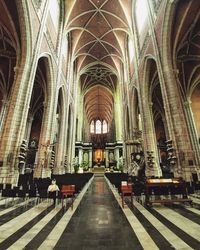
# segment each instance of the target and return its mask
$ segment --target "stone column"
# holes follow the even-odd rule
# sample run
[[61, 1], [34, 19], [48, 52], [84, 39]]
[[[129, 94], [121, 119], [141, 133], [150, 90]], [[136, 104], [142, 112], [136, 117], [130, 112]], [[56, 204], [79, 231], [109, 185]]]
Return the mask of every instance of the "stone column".
[[[146, 175], [147, 176], [161, 176], [162, 174], [162, 172], [159, 163], [159, 159], [158, 155], [157, 146], [155, 135], [155, 131], [153, 123], [152, 107], [153, 103], [148, 103], [147, 99], [147, 95], [146, 97], [144, 92], [141, 97], [142, 107], [142, 111], [144, 112], [141, 112], [143, 123], [143, 131], [144, 147], [144, 151], [153, 151], [154, 160], [155, 164], [154, 164], [153, 168], [149, 168], [147, 163], [146, 165], [146, 171], [145, 169]], [[144, 152], [145, 154], [145, 158], [146, 164], [147, 162], [148, 161], [147, 157], [147, 154]]]
[[[170, 64], [165, 64], [164, 71], [163, 70], [166, 83], [166, 90], [170, 111], [166, 113], [166, 120], [168, 120], [169, 116], [172, 123], [168, 125], [169, 133], [169, 137], [173, 140], [176, 152], [177, 160], [177, 165], [175, 171], [175, 176], [181, 176], [190, 182], [191, 176], [191, 172], [195, 170], [195, 159], [194, 152], [192, 146], [191, 141], [195, 141], [194, 138], [194, 125], [192, 125], [191, 112], [189, 103], [185, 103], [185, 105], [181, 103], [181, 99], [178, 88], [179, 83], [178, 82], [177, 73], [179, 72], [172, 70], [172, 69]], [[185, 160], [184, 165], [180, 155], [184, 155]], [[196, 156], [199, 150], [196, 142]], [[190, 127], [191, 131], [189, 134], [189, 128]], [[199, 156], [197, 159], [198, 160]], [[195, 145], [194, 146], [195, 149]]]
[[93, 155], [92, 149], [90, 149], [89, 152], [89, 167], [91, 168], [92, 167]]
[[[27, 35], [23, 37], [25, 41], [27, 48], [22, 50], [21, 59], [17, 60], [18, 64], [14, 69], [15, 74], [12, 89], [13, 89], [5, 121], [4, 127], [7, 128], [3, 132], [0, 139], [1, 143], [0, 148], [0, 161], [2, 164], [0, 172], [0, 181], [10, 183], [17, 183], [19, 173], [18, 168], [18, 153], [19, 147], [22, 141], [25, 137], [25, 132], [26, 122], [23, 121], [27, 119], [28, 109], [33, 86], [34, 79], [37, 66], [38, 56], [43, 36], [45, 22], [48, 11], [47, 7], [49, 2], [47, 1], [45, 4], [44, 12], [42, 18], [39, 32], [37, 34], [36, 42], [34, 49], [31, 45], [35, 45], [30, 43], [29, 37], [30, 33], [27, 32]], [[7, 164], [7, 156], [12, 152], [13, 158]], [[27, 25], [26, 31], [29, 31], [29, 26]], [[25, 11], [29, 11], [26, 8]], [[19, 52], [17, 50], [17, 55]]]
[[[28, 66], [22, 64], [20, 69], [17, 67], [14, 68], [15, 74], [13, 85], [13, 90], [5, 116], [5, 121], [3, 125], [6, 129], [2, 129], [0, 149], [0, 160], [1, 164], [0, 173], [0, 182], [11, 183], [16, 184], [18, 179], [19, 172], [18, 167], [19, 160], [18, 159], [18, 154], [19, 148], [23, 139], [25, 138], [24, 133], [22, 135], [21, 131], [22, 127], [25, 132], [26, 121], [24, 123], [24, 118], [25, 120], [27, 115], [23, 116], [28, 110], [26, 103], [26, 98], [25, 94], [23, 94], [26, 88], [27, 84], [26, 80], [27, 80], [26, 76], [28, 68]], [[12, 158], [9, 157], [9, 162], [7, 159], [9, 155], [12, 155]]]
[[115, 159], [117, 162], [117, 168], [119, 165], [119, 148], [117, 146], [115, 149]]
[[9, 103], [8, 101], [3, 99], [2, 102], [2, 108], [0, 114], [0, 132], [2, 127], [3, 127], [4, 119], [5, 119], [7, 110]]

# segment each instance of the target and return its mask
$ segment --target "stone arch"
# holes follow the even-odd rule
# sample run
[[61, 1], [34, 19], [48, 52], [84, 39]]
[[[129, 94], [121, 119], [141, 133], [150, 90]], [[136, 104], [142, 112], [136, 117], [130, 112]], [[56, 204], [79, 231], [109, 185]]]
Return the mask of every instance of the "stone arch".
[[132, 90], [131, 101], [131, 113], [133, 128], [136, 129], [142, 130], [141, 125], [141, 121], [140, 108], [139, 103], [138, 92], [137, 88], [134, 87]]
[[160, 164], [158, 151], [157, 146], [156, 137], [154, 136], [155, 134], [155, 126], [153, 112], [154, 114], [153, 109], [154, 104], [153, 99], [153, 94], [157, 83], [158, 77], [158, 72], [156, 60], [150, 55], [145, 58], [144, 63], [144, 75], [142, 83], [142, 92], [141, 90], [142, 98], [141, 102], [142, 104], [142, 110], [141, 115], [142, 113], [143, 127], [144, 131], [143, 131], [146, 135], [144, 138], [144, 149], [147, 151], [152, 151], [155, 159], [154, 167], [153, 168], [148, 166], [148, 163], [146, 169], [146, 174], [149, 175], [156, 175], [160, 176], [161, 174]]
[[47, 79], [48, 77], [47, 81], [49, 84], [47, 85], [46, 94], [47, 96], [54, 97], [55, 82], [54, 75], [55, 71], [54, 73], [54, 68], [51, 54], [47, 53], [43, 53], [38, 57], [38, 61], [43, 58], [45, 61], [45, 63], [46, 67], [45, 65], [47, 72]]
[[[55, 112], [54, 101], [55, 103], [54, 85], [54, 81], [53, 68], [50, 55], [45, 53], [41, 55], [38, 58], [37, 66], [30, 100], [27, 126], [26, 129], [26, 136], [28, 141], [36, 140], [38, 144], [37, 153], [35, 160], [33, 168], [36, 168], [35, 175], [49, 175], [50, 169], [50, 152], [52, 151], [54, 140], [54, 135], [53, 131], [54, 127], [54, 120], [50, 119], [54, 116]], [[47, 173], [42, 173], [41, 168], [45, 169]], [[31, 165], [34, 163], [31, 161]]]
[[66, 107], [66, 104], [64, 91], [64, 87], [60, 87], [58, 91], [58, 97], [56, 111], [56, 118], [54, 132], [54, 137], [55, 145], [53, 149], [54, 149], [55, 155], [55, 163], [54, 167], [53, 172], [57, 174], [65, 173], [65, 166], [67, 165], [66, 158], [67, 157], [65, 152], [66, 152], [66, 126], [65, 119], [66, 121], [66, 109], [63, 107]]
[[[166, 165], [167, 163], [167, 152], [166, 143], [168, 133], [166, 121], [166, 116], [164, 107], [164, 103], [162, 94], [160, 81], [158, 71], [157, 64], [155, 60], [151, 60], [150, 79], [150, 90], [151, 94], [152, 112], [153, 123], [155, 132], [155, 136], [156, 140], [159, 159], [160, 164], [162, 165]], [[163, 175], [165, 174], [164, 172]]]
[[[166, 48], [161, 51], [163, 63], [163, 68], [168, 93], [168, 99], [172, 99], [173, 93], [176, 93], [176, 103], [174, 102], [174, 107], [179, 110], [179, 117], [172, 106], [170, 111], [171, 115], [171, 122], [170, 127], [171, 139], [174, 140], [177, 151], [180, 151], [180, 158], [178, 154], [178, 164], [182, 165], [182, 161], [189, 162], [193, 162], [193, 165], [200, 165], [200, 150], [198, 137], [193, 117], [190, 99], [193, 88], [198, 81], [199, 69], [198, 64], [199, 64], [195, 57], [198, 57], [199, 52], [200, 51], [194, 48], [199, 41], [195, 40], [199, 37], [194, 35], [199, 32], [200, 12], [199, 13], [200, 5], [199, 1], [193, 1], [184, 2], [179, 0], [167, 3], [165, 10], [165, 16], [163, 24], [162, 41], [162, 48]], [[185, 175], [189, 179], [193, 168], [190, 165], [187, 170], [187, 165], [183, 171], [189, 171]], [[184, 146], [175, 138], [180, 136], [184, 138]], [[173, 124], [173, 118], [176, 114], [176, 125]], [[173, 133], [177, 127], [181, 128], [174, 135]], [[182, 153], [184, 151], [185, 156], [183, 160]], [[184, 133], [179, 134], [179, 131], [184, 131]], [[182, 170], [180, 169], [178, 174], [181, 174]]]
[[143, 72], [143, 76], [141, 80], [142, 80], [142, 88], [141, 86], [142, 92], [142, 98], [145, 98], [145, 101], [151, 102], [151, 94], [152, 94], [150, 90], [149, 91], [150, 85], [149, 87], [149, 82], [151, 67], [151, 62], [155, 62], [156, 64], [156, 58], [154, 56], [150, 55], [146, 55], [146, 56], [143, 61], [143, 68], [144, 68]]
[[[195, 56], [190, 56], [192, 51], [194, 54], [194, 49], [187, 51], [187, 47], [193, 42], [195, 47], [196, 37], [192, 38], [192, 34], [196, 31], [195, 26], [199, 27], [198, 23], [200, 19], [200, 12], [198, 6], [200, 7], [200, 3], [192, 0], [185, 5], [181, 0], [177, 1], [171, 2], [166, 5], [165, 13], [166, 13], [163, 24], [162, 38], [162, 58], [164, 67], [167, 66], [168, 70], [171, 70], [175, 79], [178, 83], [179, 87], [179, 91], [183, 102], [187, 101], [192, 89], [196, 83], [199, 76], [200, 67], [198, 65], [198, 61], [195, 65], [194, 63], [196, 60]], [[189, 72], [182, 72], [181, 66], [185, 67], [184, 64], [187, 66]], [[181, 76], [188, 74], [187, 79], [183, 80]], [[192, 64], [191, 68], [188, 64]], [[183, 81], [184, 81], [186, 85], [183, 85]], [[193, 16], [191, 19], [191, 12]], [[190, 40], [187, 39], [190, 37]]]

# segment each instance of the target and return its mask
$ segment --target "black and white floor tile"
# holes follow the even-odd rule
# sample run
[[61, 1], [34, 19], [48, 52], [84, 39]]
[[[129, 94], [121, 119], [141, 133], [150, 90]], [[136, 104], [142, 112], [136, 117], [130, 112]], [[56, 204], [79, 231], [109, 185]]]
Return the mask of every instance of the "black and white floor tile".
[[190, 249], [200, 249], [200, 211], [196, 208], [185, 205], [175, 205], [171, 206], [155, 205], [150, 208], [146, 207], [134, 199], [133, 205], [127, 197], [127, 204], [123, 210], [121, 206], [121, 199], [116, 189], [102, 176], [96, 176], [86, 185], [80, 194], [75, 198], [73, 211], [67, 202], [63, 209], [60, 202], [54, 207], [51, 201], [44, 200], [37, 204], [33, 199], [25, 201], [16, 198], [14, 204], [12, 199], [7, 199], [6, 204], [4, 199], [0, 199], [0, 250], [10, 249], [15, 250], [27, 249], [28, 250], [36, 249], [47, 250], [51, 249], [84, 250], [122, 250], [131, 249], [135, 250], [146, 249], [152, 250], [159, 249], [179, 249], [183, 250]]

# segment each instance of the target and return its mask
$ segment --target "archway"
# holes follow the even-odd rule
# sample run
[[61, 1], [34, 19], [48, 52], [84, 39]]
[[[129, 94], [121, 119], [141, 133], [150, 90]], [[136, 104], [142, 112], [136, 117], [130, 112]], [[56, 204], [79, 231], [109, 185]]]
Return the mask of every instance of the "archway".
[[[48, 149], [49, 145], [43, 144], [42, 145], [41, 140], [42, 126], [44, 126], [44, 115], [46, 108], [48, 99], [47, 94], [48, 93], [47, 88], [49, 78], [48, 77], [48, 59], [45, 57], [43, 57], [38, 60], [38, 62], [31, 97], [27, 123], [26, 128], [26, 136], [28, 143], [28, 148], [26, 161], [24, 167], [25, 171], [29, 171], [34, 170], [38, 163], [38, 157], [39, 149], [43, 148], [45, 150], [45, 154], [43, 158], [43, 167], [47, 167], [50, 163], [50, 157]], [[50, 145], [50, 140], [46, 143]], [[23, 171], [23, 167], [21, 170]]]
[[65, 134], [66, 128], [65, 117], [66, 119], [66, 110], [64, 109], [65, 105], [64, 94], [63, 88], [60, 88], [59, 91], [58, 95], [58, 99], [56, 113], [56, 117], [55, 124], [53, 132], [53, 142], [52, 149], [53, 155], [51, 165], [52, 171], [54, 174], [58, 174], [65, 173], [65, 168], [67, 167], [66, 148], [66, 137], [67, 135]]
[[169, 165], [167, 161], [168, 155], [167, 157], [166, 134], [166, 126], [165, 121], [166, 121], [163, 101], [160, 83], [157, 68], [156, 62], [153, 60], [151, 60], [151, 75], [150, 79], [151, 85], [151, 92], [152, 98], [151, 96], [152, 104], [152, 111], [154, 127], [156, 139], [158, 155], [159, 164], [160, 164], [162, 171], [162, 173], [164, 176], [170, 172]]
[[[158, 144], [156, 134], [160, 133], [158, 129], [160, 129], [166, 126], [159, 127], [157, 122], [160, 115], [162, 115], [162, 119], [164, 122], [165, 114], [160, 83], [157, 66], [155, 59], [147, 57], [145, 64], [144, 86], [143, 93], [141, 102], [142, 104], [142, 108], [141, 112], [143, 123], [143, 127], [145, 135], [144, 140], [144, 150], [146, 150], [145, 158], [146, 160], [146, 175], [150, 175], [150, 176], [154, 175], [158, 176], [162, 175], [160, 164], [160, 153], [158, 149], [157, 144]], [[161, 132], [165, 135], [166, 131], [164, 130]]]

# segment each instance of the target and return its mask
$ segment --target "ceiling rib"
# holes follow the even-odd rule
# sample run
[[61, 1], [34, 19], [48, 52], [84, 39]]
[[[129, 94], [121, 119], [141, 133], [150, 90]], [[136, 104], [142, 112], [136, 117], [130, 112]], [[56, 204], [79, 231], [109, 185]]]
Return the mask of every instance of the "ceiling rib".
[[130, 29], [129, 25], [130, 21], [130, 16], [125, 15], [125, 10], [131, 10], [131, 1], [129, 0], [124, 1], [118, 0], [65, 0], [66, 8], [71, 10], [67, 17], [65, 26], [68, 33], [71, 33], [72, 41], [72, 57], [77, 67], [80, 79], [81, 89], [84, 95], [85, 110], [89, 121], [98, 119], [105, 120], [111, 124], [114, 114], [114, 108], [113, 95], [114, 95], [120, 74], [121, 65], [124, 63], [124, 53], [128, 34], [130, 33]]

